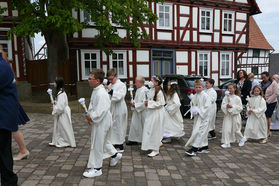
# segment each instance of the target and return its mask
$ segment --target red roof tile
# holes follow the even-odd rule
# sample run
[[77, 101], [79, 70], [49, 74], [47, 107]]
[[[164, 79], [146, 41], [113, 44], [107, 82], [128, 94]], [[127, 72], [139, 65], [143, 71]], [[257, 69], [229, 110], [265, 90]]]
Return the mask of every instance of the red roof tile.
[[274, 50], [274, 49], [269, 43], [266, 39], [256, 22], [252, 16], [250, 16], [249, 34], [249, 48], [259, 49]]

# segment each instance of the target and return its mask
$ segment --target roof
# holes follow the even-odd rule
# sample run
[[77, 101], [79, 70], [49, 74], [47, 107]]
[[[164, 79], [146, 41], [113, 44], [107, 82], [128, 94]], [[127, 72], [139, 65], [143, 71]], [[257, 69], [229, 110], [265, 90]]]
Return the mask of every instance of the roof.
[[274, 49], [269, 43], [266, 39], [261, 30], [252, 16], [250, 16], [249, 25], [249, 48], [258, 49], [274, 50]]

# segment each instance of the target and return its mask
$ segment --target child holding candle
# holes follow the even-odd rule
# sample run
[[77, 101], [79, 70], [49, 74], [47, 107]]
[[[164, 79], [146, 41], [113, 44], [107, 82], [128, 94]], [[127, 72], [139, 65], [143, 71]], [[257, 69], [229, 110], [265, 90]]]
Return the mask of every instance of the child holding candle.
[[245, 129], [244, 135], [246, 139], [261, 139], [260, 143], [266, 143], [267, 141], [267, 122], [265, 114], [266, 108], [267, 110], [266, 103], [263, 97], [263, 93], [262, 89], [258, 86], [255, 86], [252, 91], [253, 98], [252, 96], [248, 101], [247, 107], [248, 113], [248, 118]]
[[186, 147], [191, 146], [191, 147], [192, 148], [185, 152], [188, 156], [195, 156], [197, 152], [198, 153], [208, 153], [208, 130], [210, 118], [209, 112], [211, 104], [211, 102], [207, 94], [203, 91], [204, 87], [203, 83], [201, 80], [197, 80], [194, 82], [194, 86], [196, 93], [192, 99], [192, 105], [193, 103], [191, 110], [192, 115], [194, 115], [194, 124], [191, 136], [190, 138], [185, 145]]
[[89, 170], [84, 172], [83, 176], [90, 178], [102, 175], [102, 171], [103, 159], [111, 157], [110, 166], [116, 166], [118, 162], [123, 156], [117, 152], [110, 141], [111, 130], [113, 122], [112, 121], [112, 116], [110, 112], [110, 106], [111, 102], [109, 96], [106, 91], [102, 83], [104, 78], [104, 74], [103, 70], [99, 69], [91, 72], [88, 80], [90, 86], [94, 88], [91, 96], [90, 103], [88, 110], [88, 114], [86, 116], [88, 123], [92, 123], [91, 138], [91, 145], [89, 158], [87, 166]]
[[230, 143], [232, 143], [236, 141], [239, 141], [239, 146], [243, 146], [246, 140], [243, 136], [241, 132], [241, 128], [242, 124], [241, 120], [241, 116], [240, 114], [243, 108], [242, 106], [242, 102], [240, 96], [240, 92], [237, 87], [236, 84], [230, 84], [228, 87], [229, 94], [226, 95], [222, 102], [222, 104], [221, 108], [225, 115], [223, 120], [222, 133], [222, 138], [221, 142], [224, 143], [220, 146], [223, 148], [229, 148], [231, 147]]
[[117, 74], [114, 69], [112, 69], [107, 72], [108, 80], [110, 84], [110, 85], [106, 87], [111, 98], [111, 106], [110, 110], [112, 114], [113, 123], [112, 128], [112, 134], [111, 141], [114, 146], [119, 153], [125, 152], [124, 151], [124, 145], [123, 145], [125, 141], [126, 133], [128, 122], [128, 113], [125, 98], [127, 91], [126, 85], [122, 82], [118, 78]]
[[54, 125], [52, 142], [48, 144], [51, 146], [55, 146], [60, 148], [69, 146], [72, 147], [76, 147], [76, 144], [72, 125], [71, 116], [71, 111], [69, 106], [68, 105], [68, 99], [64, 89], [64, 81], [62, 77], [57, 77], [55, 81], [54, 86], [56, 89], [56, 93], [55, 98], [56, 96], [56, 101], [54, 101], [52, 114], [54, 117]]
[[217, 94], [214, 88], [213, 88], [215, 81], [212, 79], [207, 79], [206, 82], [206, 89], [205, 91], [208, 95], [210, 100], [211, 106], [210, 105], [211, 109], [209, 111], [210, 120], [209, 125], [209, 134], [208, 138], [209, 140], [214, 139], [216, 138], [215, 125], [216, 117], [217, 107], [216, 102], [217, 98]]
[[173, 81], [168, 82], [168, 90], [166, 96], [166, 102], [165, 111], [166, 109], [165, 116], [164, 136], [164, 138], [162, 141], [163, 143], [167, 143], [171, 142], [171, 138], [179, 138], [185, 135], [184, 131], [183, 118], [180, 111], [181, 102], [180, 101], [180, 94], [177, 81], [171, 80]]
[[143, 131], [142, 144], [141, 149], [145, 151], [148, 150], [152, 150], [152, 152], [147, 156], [152, 157], [156, 156], [159, 154], [159, 150], [161, 143], [162, 138], [163, 140], [164, 128], [164, 114], [165, 96], [163, 90], [161, 86], [162, 82], [162, 78], [159, 76], [153, 76], [149, 85], [150, 89], [151, 88], [148, 94], [148, 100], [144, 102], [147, 109], [147, 113], [144, 125]]
[[142, 77], [137, 77], [135, 83], [137, 90], [135, 95], [135, 99], [130, 102], [131, 108], [131, 109], [133, 112], [131, 122], [130, 130], [128, 140], [129, 140], [127, 144], [128, 145], [132, 145], [137, 144], [142, 142], [142, 136], [144, 124], [146, 116], [145, 97], [145, 93], [147, 90], [147, 89], [144, 85], [145, 79]]

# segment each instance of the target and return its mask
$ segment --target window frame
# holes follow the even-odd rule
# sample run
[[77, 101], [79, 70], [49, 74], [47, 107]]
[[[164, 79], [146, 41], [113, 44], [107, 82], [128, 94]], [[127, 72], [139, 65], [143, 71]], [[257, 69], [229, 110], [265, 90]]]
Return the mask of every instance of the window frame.
[[[199, 31], [203, 33], [213, 33], [213, 9], [207, 8], [200, 8], [199, 13]], [[202, 28], [202, 18], [201, 14], [202, 16], [202, 11], [210, 12], [210, 28], [209, 30], [203, 29]]]
[[[259, 66], [252, 66], [251, 68], [251, 72], [256, 76], [260, 75], [259, 70]], [[257, 68], [257, 73], [254, 72], [254, 68]]]
[[[198, 62], [197, 60], [197, 71], [198, 75], [202, 76], [203, 77], [209, 78], [210, 76], [210, 67], [211, 57], [211, 53], [208, 51], [200, 51], [196, 54], [198, 55], [197, 58]], [[207, 76], [201, 75], [200, 74], [200, 54], [204, 54], [202, 55], [206, 54], [208, 55], [207, 72]]]
[[[85, 11], [84, 10], [80, 10], [80, 22], [84, 22], [84, 15]], [[91, 21], [87, 23], [91, 26], [95, 26], [95, 23], [90, 19]], [[91, 19], [91, 14], [90, 17]]]
[[[259, 49], [253, 49], [252, 52], [252, 58], [260, 58], [261, 54], [261, 50]], [[254, 55], [255, 51], [258, 51], [258, 56], [256, 56]]]
[[[12, 40], [0, 40], [0, 44], [7, 44], [8, 48], [8, 53], [7, 51], [8, 59], [11, 61], [13, 61], [13, 53], [12, 44]], [[7, 31], [7, 32], [11, 29], [7, 28], [0, 28], [0, 31]]]
[[[156, 21], [157, 29], [166, 30], [172, 30], [173, 28], [173, 4], [169, 3], [157, 3], [157, 14], [158, 20]], [[169, 12], [170, 16], [169, 14], [169, 21], [170, 19], [169, 26], [160, 26], [159, 23], [160, 19], [159, 21], [159, 15], [160, 13], [159, 8], [160, 6], [164, 6], [164, 11], [165, 9], [165, 7], [168, 6], [170, 11]], [[165, 18], [164, 21], [165, 23]], [[165, 14], [165, 11], [164, 12]]]
[[[99, 69], [101, 65], [100, 62], [100, 50], [81, 50], [81, 66], [82, 76], [82, 80], [87, 80], [89, 78], [89, 74], [88, 77], [85, 73], [85, 54], [88, 53], [91, 55], [92, 54], [96, 54], [97, 69]], [[91, 71], [93, 70], [92, 68]]]
[[[127, 51], [123, 50], [113, 50], [113, 53], [117, 54], [122, 53], [123, 55], [123, 68], [124, 68], [123, 70], [124, 74], [122, 75], [121, 76], [118, 72], [118, 68], [117, 70], [117, 74], [120, 79], [127, 79]], [[112, 69], [113, 69], [113, 62], [112, 55], [110, 55], [109, 58], [109, 68]]]
[[[232, 53], [230, 52], [221, 52], [220, 55], [220, 78], [231, 78], [232, 74]], [[223, 75], [222, 72], [223, 63], [222, 59], [222, 55], [229, 55], [229, 74], [227, 75]]]
[[[231, 11], [223, 11], [222, 14], [222, 33], [225, 34], [234, 34], [234, 28], [235, 16], [235, 12]], [[231, 14], [232, 16], [232, 23], [231, 27], [232, 29], [231, 31], [227, 31], [223, 30], [225, 29], [225, 14]]]

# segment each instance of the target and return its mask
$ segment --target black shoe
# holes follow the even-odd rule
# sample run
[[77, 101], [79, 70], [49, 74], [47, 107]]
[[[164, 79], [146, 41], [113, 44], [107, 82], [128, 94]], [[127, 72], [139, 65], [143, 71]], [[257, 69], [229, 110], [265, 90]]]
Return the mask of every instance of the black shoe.
[[129, 141], [125, 144], [129, 146], [135, 145], [138, 145], [140, 143], [137, 142]]
[[197, 153], [200, 154], [207, 153], [205, 154], [209, 153], [209, 151], [208, 146], [204, 146], [206, 147], [203, 147], [199, 149], [198, 149]]
[[196, 152], [192, 149], [189, 150], [185, 152], [188, 156], [196, 156]]

